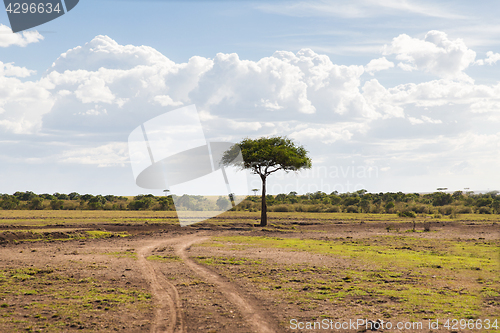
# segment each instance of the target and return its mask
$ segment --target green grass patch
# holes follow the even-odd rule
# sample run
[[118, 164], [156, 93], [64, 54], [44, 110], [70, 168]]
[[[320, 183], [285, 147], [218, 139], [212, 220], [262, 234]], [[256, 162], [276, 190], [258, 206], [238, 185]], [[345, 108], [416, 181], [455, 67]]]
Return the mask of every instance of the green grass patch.
[[130, 235], [126, 232], [110, 232], [104, 231], [93, 230], [89, 231], [85, 231], [88, 236], [88, 238], [101, 238], [120, 237], [127, 237]]
[[165, 262], [172, 262], [181, 261], [183, 260], [179, 257], [174, 255], [152, 255], [145, 258], [148, 260], [160, 261]]
[[228, 275], [248, 279], [262, 289], [285, 301], [314, 307], [324, 300], [350, 307], [362, 304], [379, 308], [387, 318], [399, 316], [416, 319], [446, 318], [450, 317], [471, 319], [494, 313], [494, 309], [485, 305], [494, 303], [500, 293], [500, 273], [498, 257], [500, 241], [432, 239], [398, 236], [382, 236], [363, 239], [342, 238], [324, 240], [266, 237], [233, 236], [229, 237], [215, 237], [210, 241], [199, 245], [221, 247], [226, 249], [277, 248], [293, 251], [304, 251], [343, 259], [349, 269], [315, 265], [308, 263], [297, 265], [279, 265], [238, 257], [197, 257], [200, 263], [214, 266]]
[[6, 278], [0, 283], [0, 299], [4, 300], [0, 306], [0, 330], [7, 332], [25, 331], [28, 326], [34, 331], [65, 332], [77, 328], [81, 331], [86, 332], [102, 330], [97, 324], [112, 312], [127, 314], [132, 313], [149, 313], [152, 309], [151, 293], [132, 287], [116, 287], [116, 283], [90, 277], [77, 279], [62, 274], [50, 268], [38, 268], [32, 267], [16, 269], [0, 269], [0, 274]]
[[109, 255], [119, 258], [126, 258], [137, 259], [137, 253], [136, 253], [132, 251], [118, 251], [114, 252], [107, 252], [102, 254]]
[[224, 257], [209, 257], [199, 256], [195, 258], [198, 262], [208, 265], [258, 265], [262, 264], [262, 262], [258, 260], [254, 260], [246, 258]]

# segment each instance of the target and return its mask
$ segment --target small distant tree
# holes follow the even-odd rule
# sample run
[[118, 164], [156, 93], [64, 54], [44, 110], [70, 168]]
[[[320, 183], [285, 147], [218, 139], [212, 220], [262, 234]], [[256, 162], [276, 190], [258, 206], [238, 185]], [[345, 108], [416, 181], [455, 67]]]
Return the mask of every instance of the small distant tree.
[[173, 206], [173, 201], [171, 196], [163, 196], [165, 197], [160, 197], [158, 200], [160, 207], [161, 210], [171, 210], [172, 204]]
[[30, 200], [29, 208], [35, 210], [39, 210], [43, 209], [43, 199], [39, 197], [37, 197]]
[[50, 205], [52, 210], [61, 210], [63, 208], [64, 204], [63, 200], [60, 200], [55, 198], [51, 200]]
[[391, 211], [395, 206], [394, 202], [390, 201], [391, 202], [387, 202], [385, 206], [385, 209], [387, 213], [390, 213]]
[[76, 200], [80, 199], [81, 195], [79, 193], [75, 192], [71, 192], [68, 196], [70, 200]]
[[101, 195], [96, 195], [89, 199], [88, 204], [89, 209], [93, 210], [97, 210], [102, 209], [104, 204], [106, 203], [106, 199]]
[[21, 201], [14, 196], [13, 196], [5, 194], [6, 195], [2, 195], [2, 199], [0, 202], [0, 207], [6, 210], [12, 210], [18, 208], [20, 202]]
[[243, 169], [248, 169], [260, 176], [262, 182], [261, 215], [261, 221], [260, 226], [267, 226], [266, 180], [269, 175], [280, 170], [287, 172], [292, 171], [297, 171], [311, 167], [311, 161], [307, 154], [307, 150], [301, 146], [297, 146], [293, 141], [285, 137], [263, 137], [258, 139], [251, 139], [247, 138], [239, 143], [232, 146], [229, 150], [225, 152], [221, 160], [222, 165], [234, 165], [236, 156], [241, 152], [243, 159], [242, 165], [237, 165]]
[[216, 202], [217, 207], [221, 210], [225, 210], [228, 209], [231, 205], [230, 201], [228, 199], [221, 197], [219, 197]]

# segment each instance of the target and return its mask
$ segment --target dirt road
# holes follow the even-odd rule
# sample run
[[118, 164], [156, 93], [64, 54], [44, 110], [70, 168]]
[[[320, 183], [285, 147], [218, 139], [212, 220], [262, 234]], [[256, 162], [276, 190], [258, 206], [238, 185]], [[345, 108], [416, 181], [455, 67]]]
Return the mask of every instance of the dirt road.
[[204, 241], [209, 239], [209, 237], [201, 234], [192, 234], [164, 240], [157, 241], [138, 250], [138, 258], [145, 277], [149, 281], [154, 300], [156, 304], [156, 310], [154, 322], [151, 329], [152, 333], [166, 332], [169, 333], [177, 333], [186, 332], [185, 328], [183, 314], [183, 310], [180, 304], [178, 292], [174, 285], [167, 280], [159, 270], [155, 269], [155, 263], [145, 259], [155, 249], [166, 246], [172, 246], [175, 250], [175, 252], [192, 271], [202, 279], [216, 286], [229, 302], [231, 302], [255, 333], [271, 333], [276, 332], [277, 328], [268, 317], [264, 311], [259, 308], [256, 300], [243, 296], [239, 287], [212, 271], [194, 262], [189, 256], [188, 251], [193, 244]]

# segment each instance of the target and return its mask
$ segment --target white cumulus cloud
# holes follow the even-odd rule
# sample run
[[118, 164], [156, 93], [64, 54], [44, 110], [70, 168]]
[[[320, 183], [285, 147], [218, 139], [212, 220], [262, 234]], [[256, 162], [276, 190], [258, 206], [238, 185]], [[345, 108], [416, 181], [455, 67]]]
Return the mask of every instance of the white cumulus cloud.
[[35, 43], [39, 41], [45, 39], [39, 32], [35, 31], [25, 31], [21, 33], [13, 33], [11, 28], [0, 23], [0, 47], [8, 47], [12, 45], [24, 47], [31, 43]]
[[386, 70], [394, 67], [394, 63], [389, 61], [384, 57], [380, 58], [371, 60], [365, 67], [365, 71], [373, 75], [373, 73], [377, 71]]
[[468, 48], [462, 39], [457, 39], [453, 40], [449, 39], [446, 33], [440, 31], [432, 30], [427, 33], [423, 39], [413, 38], [404, 33], [393, 39], [391, 45], [384, 45], [384, 55], [390, 55], [395, 54], [397, 60], [402, 61], [398, 66], [407, 71], [414, 69], [418, 69], [443, 78], [450, 79], [459, 79], [466, 80], [470, 79], [463, 71], [473, 63], [477, 54], [472, 50]]
[[27, 69], [28, 68], [15, 66], [14, 67], [13, 63], [4, 63], [0, 61], [0, 76], [12, 76], [24, 78], [36, 73], [36, 71]]
[[97, 165], [98, 167], [123, 166], [129, 163], [128, 146], [126, 142], [113, 142], [95, 147], [80, 147], [73, 149], [64, 151], [60, 154], [59, 159], [62, 163], [69, 163]]
[[500, 60], [500, 53], [494, 53], [491, 51], [487, 52], [487, 58], [485, 60], [486, 63], [490, 65], [494, 64], [498, 61]]

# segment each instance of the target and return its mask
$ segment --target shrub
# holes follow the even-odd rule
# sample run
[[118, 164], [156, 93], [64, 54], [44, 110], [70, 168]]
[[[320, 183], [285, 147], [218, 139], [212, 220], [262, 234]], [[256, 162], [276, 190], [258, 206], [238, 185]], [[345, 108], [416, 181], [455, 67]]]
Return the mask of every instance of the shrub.
[[390, 201], [392, 202], [388, 202], [385, 206], [385, 208], [384, 206], [386, 212], [388, 213], [392, 213], [395, 206], [394, 202]]
[[415, 218], [416, 216], [415, 212], [410, 210], [406, 210], [408, 211], [403, 211], [398, 213], [398, 216], [401, 217], [408, 217]]
[[304, 205], [299, 205], [296, 207], [296, 211], [299, 212], [306, 212], [307, 210]]
[[6, 210], [10, 210], [15, 209], [19, 206], [20, 200], [12, 196], [7, 196], [3, 198], [3, 199], [0, 203], [0, 207], [1, 207]]
[[330, 205], [332, 206], [328, 206], [325, 211], [328, 212], [340, 212], [340, 208], [338, 206]]
[[414, 206], [410, 209], [414, 212], [418, 214], [429, 214], [429, 208], [427, 206], [423, 205], [418, 205], [420, 206]]
[[478, 211], [479, 214], [491, 214], [491, 209], [488, 207], [482, 206], [484, 207], [480, 207]]
[[470, 214], [472, 213], [472, 209], [471, 207], [463, 206], [459, 206], [461, 207], [457, 207], [456, 212], [458, 214]]
[[64, 202], [63, 200], [53, 199], [50, 203], [51, 209], [56, 210], [58, 210], [63, 209]]
[[104, 204], [103, 209], [106, 210], [113, 210], [113, 204], [112, 204], [108, 202], [109, 203]]
[[491, 198], [479, 198], [476, 202], [476, 206], [479, 207], [488, 206], [492, 204], [493, 203], [493, 199]]
[[29, 206], [30, 209], [36, 210], [40, 210], [44, 208], [43, 205], [43, 199], [39, 197], [34, 197], [36, 198], [31, 199]]
[[322, 206], [320, 205], [310, 205], [307, 207], [307, 211], [310, 212], [321, 212], [322, 210]]
[[[128, 204], [128, 208], [132, 210], [146, 210], [151, 207], [153, 203], [153, 199], [149, 197], [143, 197], [139, 199], [136, 199]], [[190, 202], [188, 197], [188, 201], [185, 205], [186, 207], [190, 207]]]
[[346, 211], [348, 213], [359, 213], [359, 208], [357, 206], [351, 205], [349, 206], [347, 206]]
[[450, 215], [452, 214], [454, 210], [453, 207], [448, 205], [449, 206], [442, 206], [438, 208], [439, 213], [443, 215]]
[[80, 207], [80, 203], [76, 202], [65, 202], [64, 205], [64, 209], [67, 210], [76, 210]]
[[292, 205], [282, 204], [281, 205], [277, 205], [272, 207], [270, 207], [269, 211], [276, 212], [292, 212], [294, 211], [294, 207]]

